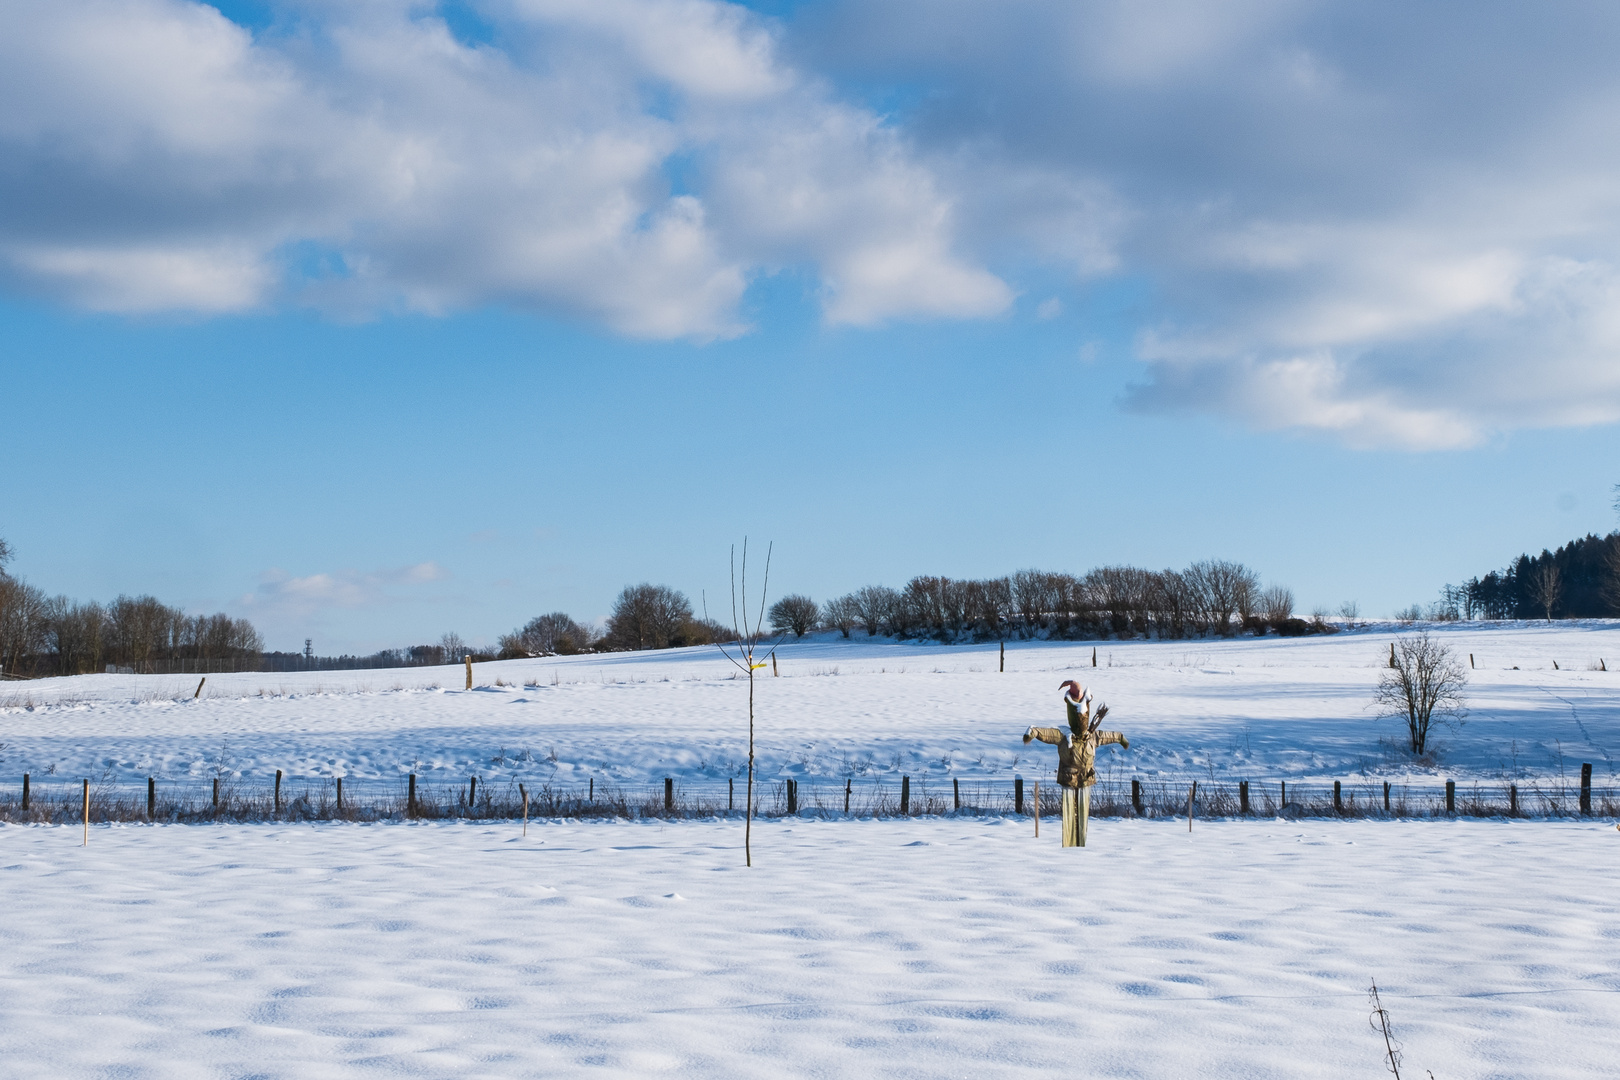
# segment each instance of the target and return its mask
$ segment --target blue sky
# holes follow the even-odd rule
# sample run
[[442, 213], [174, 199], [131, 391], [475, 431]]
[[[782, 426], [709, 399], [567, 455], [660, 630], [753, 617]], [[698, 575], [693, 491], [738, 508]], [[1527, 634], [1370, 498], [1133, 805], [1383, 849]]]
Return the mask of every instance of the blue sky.
[[1530, 26], [1519, 8], [1379, 5], [1006, 5], [991, 22], [977, 5], [772, 5], [763, 13], [710, 3], [248, 4], [217, 10], [175, 0], [74, 1], [10, 6], [0, 46], [0, 356], [7, 420], [0, 432], [0, 531], [18, 552], [13, 569], [50, 592], [88, 598], [147, 591], [189, 608], [253, 617], [273, 647], [351, 652], [460, 634], [484, 642], [544, 610], [598, 618], [621, 586], [646, 579], [713, 596], [725, 588], [728, 546], [744, 536], [777, 542], [773, 587], [825, 597], [869, 583], [1125, 562], [1164, 568], [1211, 556], [1243, 560], [1311, 606], [1357, 599], [1367, 614], [1385, 614], [1527, 551], [1610, 527], [1619, 398], [1616, 250], [1614, 19], [1605, 8], [1551, 4]]

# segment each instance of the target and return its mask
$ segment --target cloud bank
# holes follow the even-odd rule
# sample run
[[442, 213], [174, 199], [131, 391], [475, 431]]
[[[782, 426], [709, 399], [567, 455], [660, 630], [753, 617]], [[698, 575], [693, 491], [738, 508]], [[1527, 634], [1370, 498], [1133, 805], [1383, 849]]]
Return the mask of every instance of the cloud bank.
[[295, 303], [358, 316], [400, 309], [443, 313], [492, 303], [595, 321], [629, 336], [708, 339], [744, 333], [743, 294], [761, 273], [809, 267], [828, 322], [866, 327], [893, 319], [985, 317], [1006, 311], [1025, 269], [1063, 267], [1079, 284], [1128, 279], [1143, 290], [1130, 409], [1214, 412], [1257, 428], [1318, 430], [1356, 446], [1463, 447], [1515, 428], [1615, 423], [1620, 411], [1620, 8], [1592, 3], [1097, 0], [1093, 2], [880, 0], [805, 6], [781, 21], [710, 0], [489, 0], [471, 5], [490, 32], [460, 38], [428, 2], [283, 3], [272, 28], [252, 34], [207, 6], [176, 0], [14, 0], [0, 22], [0, 286], [96, 310], [228, 312]]

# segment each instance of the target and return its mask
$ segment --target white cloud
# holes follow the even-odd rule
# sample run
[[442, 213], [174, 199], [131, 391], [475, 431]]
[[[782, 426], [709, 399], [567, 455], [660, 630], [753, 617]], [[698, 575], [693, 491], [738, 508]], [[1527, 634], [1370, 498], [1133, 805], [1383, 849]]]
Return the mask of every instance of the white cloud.
[[348, 570], [295, 577], [280, 568], [273, 568], [261, 574], [258, 589], [241, 597], [240, 604], [252, 615], [272, 618], [312, 616], [333, 609], [364, 609], [394, 604], [402, 598], [400, 590], [449, 578], [448, 572], [432, 561], [370, 573]]
[[[897, 316], [974, 316], [1004, 308], [1011, 291], [954, 247], [950, 203], [893, 130], [781, 61], [771, 27], [739, 6], [703, 0], [509, 0], [484, 9], [499, 29], [500, 47], [460, 42], [429, 6], [404, 0], [284, 8], [294, 27], [251, 35], [207, 6], [182, 0], [16, 0], [0, 17], [0, 270], [13, 287], [108, 311], [233, 311], [294, 300], [357, 315], [400, 307], [434, 313], [497, 303], [596, 320], [630, 336], [712, 338], [743, 332], [737, 310], [751, 274], [804, 263], [823, 273], [830, 320], [869, 323]], [[342, 271], [302, 277], [293, 269], [308, 250]], [[747, 208], [716, 208], [716, 194], [747, 190]]]
[[881, 81], [921, 89], [907, 126], [913, 152], [951, 199], [956, 229], [979, 255], [1015, 251], [1072, 267], [1083, 279], [1132, 278], [1144, 380], [1128, 399], [1133, 408], [1215, 411], [1255, 426], [1323, 431], [1353, 444], [1428, 448], [1470, 445], [1516, 427], [1608, 423], [1620, 419], [1620, 341], [1613, 312], [1620, 246], [1620, 9], [1571, 3], [1471, 5], [1466, 20], [1448, 6], [1263, 0], [1070, 3], [1026, 0], [991, 7], [948, 0], [847, 0], [790, 43], [795, 57], [863, 85]]

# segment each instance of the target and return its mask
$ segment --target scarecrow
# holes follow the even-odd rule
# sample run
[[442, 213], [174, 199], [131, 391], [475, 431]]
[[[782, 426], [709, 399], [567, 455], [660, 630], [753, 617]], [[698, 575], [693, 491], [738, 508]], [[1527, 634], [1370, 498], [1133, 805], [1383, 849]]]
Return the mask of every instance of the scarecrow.
[[1068, 732], [1048, 727], [1029, 727], [1023, 738], [1025, 745], [1036, 739], [1057, 746], [1059, 757], [1057, 775], [1062, 792], [1062, 822], [1063, 846], [1085, 846], [1089, 814], [1089, 791], [1097, 781], [1094, 763], [1096, 748], [1117, 742], [1124, 750], [1130, 745], [1121, 732], [1097, 730], [1107, 713], [1107, 705], [1099, 704], [1093, 716], [1091, 693], [1072, 679], [1061, 684], [1070, 728]]

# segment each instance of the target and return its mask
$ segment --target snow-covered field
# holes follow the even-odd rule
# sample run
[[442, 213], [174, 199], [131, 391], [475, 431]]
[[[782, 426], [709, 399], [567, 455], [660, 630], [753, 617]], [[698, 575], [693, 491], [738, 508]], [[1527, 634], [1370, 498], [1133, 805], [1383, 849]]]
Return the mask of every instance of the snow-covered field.
[[[1438, 730], [1435, 765], [1416, 765], [1401, 747], [1402, 725], [1372, 716], [1370, 694], [1398, 627], [1384, 627], [1317, 638], [1100, 643], [1093, 669], [1091, 643], [1013, 643], [1001, 674], [995, 645], [950, 647], [824, 638], [781, 647], [778, 678], [765, 672], [758, 689], [760, 774], [838, 784], [912, 776], [919, 781], [1042, 778], [1054, 767], [1050, 748], [1020, 743], [1028, 723], [1062, 724], [1058, 681], [1078, 676], [1113, 708], [1109, 721], [1131, 737], [1130, 752], [1104, 751], [1098, 764], [1131, 776], [1325, 780], [1356, 776], [1421, 779], [1548, 778], [1592, 762], [1599, 785], [1614, 784], [1620, 759], [1620, 656], [1620, 622], [1483, 627], [1461, 624], [1434, 630], [1465, 660], [1474, 654], [1468, 723], [1458, 731]], [[475, 666], [476, 689], [467, 693], [460, 667], [328, 673], [212, 675], [195, 701], [196, 676], [91, 676], [0, 686], [0, 783], [103, 776], [126, 782], [205, 780], [219, 773], [261, 780], [281, 768], [288, 776], [394, 780], [412, 771], [433, 782], [587, 782], [718, 782], [741, 773], [746, 759], [746, 685], [715, 649], [499, 662]]]
[[93, 827], [87, 849], [75, 827], [0, 827], [0, 1075], [24, 1077], [692, 1076], [1289, 1078], [1384, 1077], [1381, 1038], [1368, 1027], [1367, 985], [1376, 978], [1407, 1056], [1403, 1076], [1459, 1078], [1612, 1078], [1620, 1055], [1620, 835], [1611, 824], [1470, 822], [1199, 822], [1099, 821], [1090, 848], [1062, 850], [1052, 828], [1034, 840], [1027, 819], [768, 822], [755, 826], [755, 868], [742, 868], [740, 823], [533, 823], [525, 840], [516, 824]]
[[[1028, 818], [948, 817], [907, 820], [771, 820], [755, 823], [756, 867], [743, 869], [739, 821], [533, 822], [525, 839], [517, 823], [92, 826], [87, 848], [77, 827], [0, 826], [0, 1075], [90, 1077], [613, 1076], [856, 1076], [1338, 1077], [1383, 1075], [1382, 1040], [1367, 1026], [1366, 986], [1377, 979], [1407, 1054], [1403, 1076], [1612, 1077], [1620, 1052], [1620, 839], [1612, 821], [1198, 821], [1098, 820], [1087, 850], [1062, 850], [1054, 821], [1035, 840]], [[1135, 777], [1550, 777], [1588, 760], [1612, 784], [1620, 741], [1619, 673], [1591, 669], [1620, 656], [1617, 623], [1436, 630], [1474, 667], [1467, 726], [1446, 732], [1432, 767], [1395, 751], [1402, 730], [1367, 709], [1394, 627], [1310, 639], [1098, 644], [1029, 643], [1009, 645], [1004, 675], [995, 649], [818, 640], [788, 646], [758, 687], [762, 775], [820, 781], [1049, 778], [1051, 750], [1019, 741], [1027, 723], [1061, 723], [1057, 682], [1075, 676], [1093, 685], [1133, 744], [1101, 762]], [[346, 776], [376, 785], [411, 771], [445, 781], [721, 781], [743, 767], [747, 687], [713, 649], [478, 665], [470, 693], [459, 669], [213, 677], [194, 701], [195, 678], [96, 676], [0, 688], [0, 775], [47, 785], [83, 776], [185, 783], [216, 775]]]

